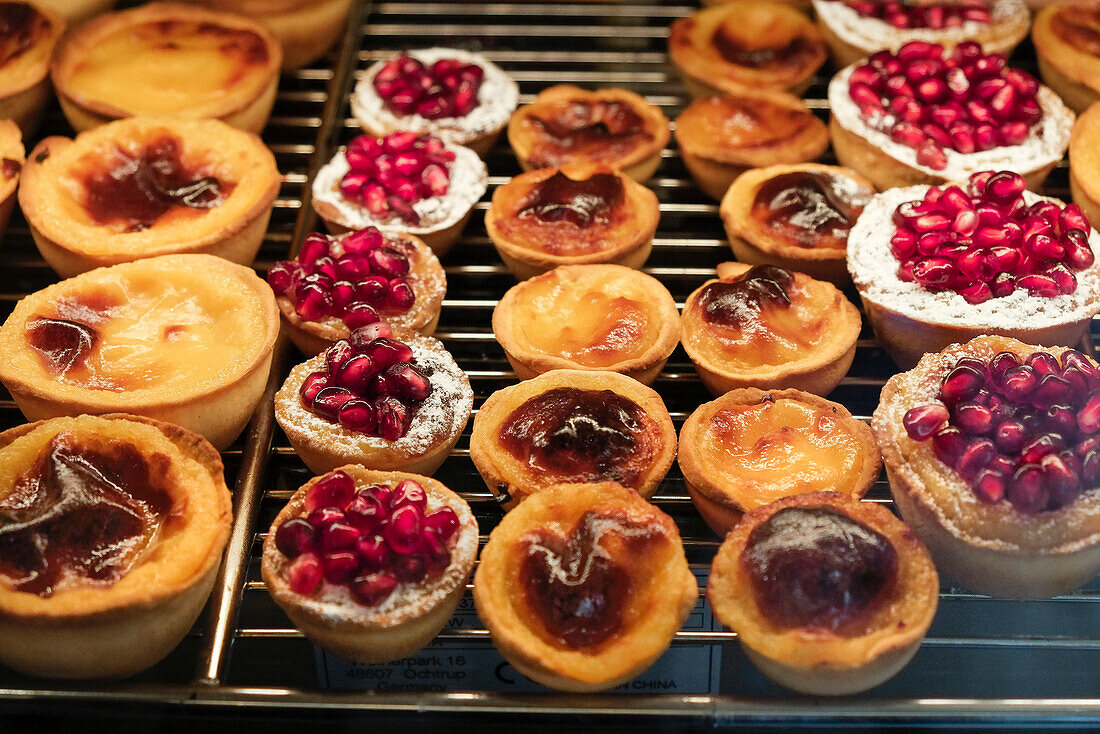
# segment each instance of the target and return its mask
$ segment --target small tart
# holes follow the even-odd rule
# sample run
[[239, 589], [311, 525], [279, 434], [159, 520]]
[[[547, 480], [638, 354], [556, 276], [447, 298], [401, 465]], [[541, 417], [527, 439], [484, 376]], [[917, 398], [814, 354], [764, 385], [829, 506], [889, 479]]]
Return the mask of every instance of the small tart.
[[51, 95], [48, 76], [50, 61], [55, 45], [65, 29], [65, 21], [57, 11], [36, 3], [24, 2], [2, 2], [0, 6], [0, 99], [0, 119], [12, 119], [20, 128], [24, 136], [30, 136], [37, 127], [41, 113]]
[[1090, 222], [1100, 222], [1100, 183], [1096, 179], [1095, 172], [1100, 171], [1100, 106], [1094, 106], [1084, 111], [1078, 118], [1073, 128], [1069, 146], [1069, 182], [1072, 201], [1082, 208]]
[[762, 88], [788, 91], [798, 95], [808, 88], [814, 74], [827, 58], [827, 47], [819, 31], [805, 14], [787, 4], [762, 0], [736, 0], [699, 11], [688, 17], [675, 20], [671, 25], [668, 45], [670, 58], [680, 72], [692, 96], [701, 97], [722, 93], [736, 94], [747, 88]]
[[[923, 357], [913, 370], [893, 376], [885, 385], [871, 423], [883, 455], [888, 480], [899, 511], [927, 545], [941, 570], [972, 591], [1001, 597], [1038, 598], [1066, 593], [1080, 587], [1100, 572], [1100, 490], [1086, 483], [1078, 496], [1054, 509], [1034, 508], [1026, 513], [1010, 501], [981, 498], [957, 469], [943, 463], [933, 441], [910, 438], [903, 421], [909, 409], [941, 403], [944, 380], [964, 357], [988, 362], [1001, 351], [1017, 354], [1021, 362], [1040, 350], [1058, 358], [1068, 350], [1033, 346], [1003, 336], [982, 336]], [[1053, 490], [1054, 481], [1044, 477], [1039, 486]], [[1095, 363], [1082, 358], [1093, 370], [1088, 379], [1095, 384]], [[1083, 434], [1068, 440], [1070, 444], [1087, 436]], [[1094, 460], [1085, 452], [1091, 469]], [[1011, 484], [1006, 499], [1013, 498]]]
[[476, 105], [464, 115], [425, 117], [415, 112], [404, 114], [392, 108], [376, 91], [376, 78], [392, 60], [381, 60], [371, 65], [357, 83], [351, 97], [350, 105], [353, 116], [367, 134], [377, 137], [400, 130], [432, 134], [447, 142], [467, 147], [484, 157], [493, 146], [518, 104], [519, 86], [502, 70], [483, 55], [457, 49], [437, 47], [406, 52], [407, 56], [419, 62], [429, 70], [441, 60], [476, 66], [482, 70], [476, 93]]
[[772, 264], [842, 286], [850, 282], [846, 260], [847, 241], [850, 230], [875, 192], [871, 182], [856, 172], [842, 167], [806, 163], [799, 165], [779, 165], [750, 170], [739, 176], [723, 198], [719, 211], [733, 251], [739, 261], [751, 264]]
[[[410, 473], [375, 471], [356, 465], [348, 465], [314, 478], [297, 490], [275, 519], [263, 545], [261, 573], [270, 595], [298, 628], [313, 642], [342, 658], [367, 663], [394, 661], [425, 647], [448, 622], [462, 598], [478, 552], [478, 524], [466, 501], [435, 479]], [[397, 548], [405, 550], [402, 540], [377, 527], [368, 529], [370, 522], [363, 514], [352, 520], [354, 507], [343, 505], [365, 495], [397, 497], [411, 484], [419, 494], [422, 512], [413, 525], [423, 526], [426, 515], [448, 511], [455, 526], [448, 528], [446, 540], [435, 540], [446, 551], [440, 564], [424, 573], [424, 562], [396, 579], [394, 565], [414, 559], [413, 564], [428, 554], [399, 555]], [[279, 546], [282, 525], [310, 517], [316, 501], [311, 495], [336, 477], [349, 479], [350, 489], [340, 508], [339, 529], [353, 538], [362, 526], [359, 542], [377, 540], [387, 564], [370, 563], [379, 556], [354, 552], [354, 545], [327, 554], [319, 548], [325, 541], [325, 530], [318, 531], [309, 549], [290, 559]], [[351, 556], [349, 568], [340, 568], [341, 556]]]
[[825, 124], [798, 98], [783, 92], [761, 89], [739, 91], [734, 95], [701, 98], [690, 104], [676, 120], [675, 136], [685, 164], [696, 183], [709, 196], [720, 200], [737, 176], [749, 169], [775, 164], [804, 162], [816, 159], [829, 147], [829, 136]]
[[64, 278], [95, 268], [162, 254], [197, 253], [216, 255], [243, 265], [251, 264], [262, 243], [281, 180], [274, 157], [257, 136], [233, 128], [217, 120], [137, 117], [119, 120], [70, 138], [50, 137], [37, 144], [25, 167], [19, 202], [41, 255]]
[[5, 541], [0, 551], [0, 663], [33, 675], [64, 678], [124, 677], [148, 668], [169, 653], [190, 630], [211, 591], [232, 521], [232, 507], [219, 454], [204, 438], [177, 426], [127, 414], [50, 419], [0, 432], [0, 535]]
[[554, 369], [580, 369], [618, 372], [650, 385], [656, 378], [679, 341], [679, 317], [674, 298], [657, 279], [627, 267], [595, 264], [562, 266], [514, 286], [500, 300], [493, 313], [493, 331], [520, 379], [527, 379]]
[[1024, 0], [973, 0], [969, 7], [960, 3], [937, 0], [901, 7], [898, 20], [878, 16], [886, 3], [864, 0], [813, 0], [813, 7], [821, 33], [830, 47], [832, 57], [837, 66], [847, 66], [882, 48], [895, 49], [912, 40], [934, 43], [950, 47], [968, 41], [978, 42], [986, 52], [1008, 55], [1027, 35], [1030, 24], [1030, 13]]
[[175, 423], [198, 433], [222, 450], [241, 433], [262, 396], [278, 331], [278, 312], [271, 289], [250, 269], [213, 256], [196, 254], [160, 256], [91, 271], [50, 286], [22, 299], [0, 329], [0, 379], [29, 421], [58, 416], [125, 411]]
[[729, 262], [718, 265], [718, 278], [707, 281], [688, 297], [681, 316], [681, 342], [705, 386], [716, 396], [738, 387], [795, 388], [821, 395], [829, 394], [841, 381], [852, 363], [861, 326], [859, 310], [832, 284], [773, 266]]
[[587, 162], [609, 166], [642, 183], [653, 176], [660, 164], [661, 152], [670, 140], [669, 122], [661, 110], [633, 92], [614, 88], [589, 91], [570, 85], [555, 85], [541, 91], [532, 103], [515, 110], [508, 125], [507, 138], [523, 170], [555, 167], [575, 162]]
[[17, 190], [23, 168], [26, 162], [21, 132], [17, 124], [10, 120], [0, 120], [0, 235], [2, 235], [9, 221], [17, 195]]
[[215, 118], [241, 129], [257, 133], [265, 126], [275, 98], [282, 53], [277, 39], [266, 28], [246, 17], [230, 13], [217, 12], [182, 3], [156, 2], [133, 9], [105, 14], [80, 26], [64, 38], [51, 62], [51, 74], [65, 117], [79, 132], [119, 118], [142, 115], [168, 115], [189, 118]]
[[607, 263], [640, 268], [649, 256], [659, 219], [658, 199], [652, 191], [629, 177], [607, 166], [578, 161], [556, 168], [538, 169], [521, 174], [495, 190], [485, 218], [486, 229], [505, 265], [520, 281], [558, 266]]
[[751, 511], [724, 541], [713, 561], [706, 594], [717, 618], [736, 632], [747, 655], [765, 675], [789, 689], [817, 695], [843, 695], [861, 692], [885, 682], [902, 669], [915, 654], [936, 612], [939, 586], [935, 567], [924, 545], [887, 508], [832, 492], [822, 492], [788, 497]]
[[473, 392], [468, 378], [440, 341], [415, 333], [409, 333], [399, 337], [412, 351], [412, 363], [430, 379], [431, 392], [415, 410], [405, 434], [394, 440], [351, 429], [314, 413], [303, 404], [301, 393], [303, 384], [312, 373], [325, 369], [326, 354], [322, 353], [293, 368], [275, 397], [275, 417], [296, 452], [311, 470], [319, 474], [349, 463], [361, 464], [372, 469], [405, 471], [431, 475], [447, 457], [467, 424], [473, 405]]
[[666, 649], [698, 600], [698, 584], [688, 567], [677, 527], [671, 518], [633, 492], [611, 481], [592, 484], [560, 485], [531, 498], [505, 516], [490, 535], [474, 578], [474, 597], [479, 615], [499, 652], [522, 674], [553, 689], [580, 692], [600, 691], [625, 683], [647, 669]]
[[1079, 0], [1065, 0], [1048, 4], [1036, 14], [1031, 34], [1038, 57], [1039, 69], [1044, 82], [1059, 95], [1070, 108], [1079, 113], [1083, 112], [1100, 98], [1100, 10], [1092, 3]]
[[881, 459], [870, 428], [839, 404], [800, 390], [763, 391], [755, 388], [741, 388], [729, 392], [695, 410], [685, 422], [679, 436], [678, 463], [684, 475], [686, 488], [702, 517], [718, 535], [724, 537], [746, 512], [787, 496], [830, 490], [858, 499], [865, 494], [880, 474]]
[[470, 441], [470, 456], [489, 489], [505, 507], [510, 507], [554, 484], [614, 481], [649, 498], [670, 469], [677, 448], [674, 425], [660, 396], [649, 387], [619, 373], [558, 369], [496, 392], [484, 402], [474, 420]]

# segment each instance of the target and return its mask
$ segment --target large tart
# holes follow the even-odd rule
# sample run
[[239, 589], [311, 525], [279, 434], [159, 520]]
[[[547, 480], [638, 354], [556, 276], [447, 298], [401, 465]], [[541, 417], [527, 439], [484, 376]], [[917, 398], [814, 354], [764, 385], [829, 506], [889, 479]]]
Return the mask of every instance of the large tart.
[[1093, 360], [1073, 350], [1032, 346], [1002, 336], [983, 336], [924, 357], [914, 369], [891, 378], [884, 387], [872, 422], [899, 512], [927, 544], [940, 569], [970, 590], [997, 596], [1034, 598], [1070, 592], [1094, 577], [1100, 569], [1100, 384], [1100, 370]]
[[478, 551], [478, 524], [466, 502], [440, 482], [411, 473], [375, 471], [349, 464], [305, 483], [276, 517], [264, 543], [261, 571], [270, 595], [309, 639], [344, 659], [373, 663], [397, 660], [425, 647], [450, 619], [463, 595]]
[[124, 677], [145, 669], [167, 655], [190, 630], [212, 588], [233, 517], [219, 454], [201, 437], [177, 426], [125, 414], [52, 419], [0, 432], [0, 662], [33, 675], [66, 678]]
[[1073, 202], [1080, 206], [1090, 222], [1100, 222], [1100, 183], [1096, 174], [1100, 169], [1100, 106], [1095, 106], [1082, 113], [1073, 127], [1069, 148], [1069, 182]]
[[774, 266], [730, 262], [719, 265], [717, 275], [690, 294], [683, 308], [681, 341], [703, 382], [716, 396], [738, 387], [795, 388], [821, 395], [829, 394], [845, 376], [852, 362], [861, 326], [860, 313], [834, 285]]
[[675, 428], [660, 396], [650, 388], [619, 373], [557, 369], [494, 393], [485, 401], [475, 417], [470, 442], [470, 456], [491, 491], [507, 508], [556, 484], [614, 481], [647, 497], [652, 495], [670, 468], [676, 452]]
[[832, 492], [820, 492], [786, 498], [751, 511], [726, 538], [712, 564], [706, 595], [718, 619], [736, 632], [749, 659], [771, 679], [796, 691], [819, 695], [843, 695], [861, 692], [884, 682], [901, 670], [916, 652], [936, 612], [939, 583], [930, 555], [914, 534], [885, 507]]
[[594, 484], [562, 485], [531, 498], [506, 515], [489, 536], [474, 578], [474, 594], [477, 610], [499, 652], [521, 673], [553, 689], [586, 692], [603, 690], [627, 682], [649, 667], [666, 649], [698, 600], [698, 585], [687, 564], [679, 533], [672, 519], [632, 491], [610, 481]]
[[274, 101], [282, 55], [278, 41], [264, 26], [246, 17], [180, 3], [156, 2], [133, 9], [105, 14], [80, 26], [64, 38], [51, 62], [51, 74], [65, 116], [79, 132], [118, 118], [141, 115], [168, 115], [191, 118], [216, 118], [247, 131], [259, 132], [266, 123]]
[[691, 95], [699, 97], [720, 93], [735, 94], [747, 88], [767, 88], [800, 94], [807, 89], [815, 72], [827, 59], [827, 45], [809, 17], [788, 4], [759, 0], [736, 0], [706, 9], [672, 23], [668, 42], [670, 58], [682, 75]]
[[734, 94], [702, 98], [689, 105], [676, 120], [675, 136], [685, 165], [700, 188], [713, 199], [721, 199], [737, 176], [749, 169], [776, 164], [805, 162], [816, 159], [828, 148], [829, 138], [826, 126], [800, 99], [788, 93], [763, 89], [746, 90]]
[[654, 381], [679, 341], [679, 317], [674, 298], [658, 280], [636, 270], [618, 265], [565, 265], [516, 285], [501, 298], [493, 313], [493, 331], [520, 379], [527, 379], [554, 369], [583, 369], [619, 372], [649, 385]]
[[829, 490], [860, 499], [878, 477], [882, 462], [870, 428], [839, 404], [800, 390], [763, 391], [756, 388], [741, 388], [729, 392], [695, 410], [684, 423], [678, 442], [678, 463], [684, 475], [686, 489], [704, 519], [723, 538], [745, 513], [786, 496]]
[[1037, 13], [1032, 29], [1032, 39], [1037, 53], [1040, 72], [1043, 79], [1073, 110], [1080, 113], [1092, 105], [1100, 95], [1100, 9], [1093, 3], [1075, 0], [1050, 3]]
[[200, 434], [220, 449], [226, 447], [241, 433], [263, 392], [279, 327], [278, 312], [271, 289], [250, 269], [210, 255], [166, 255], [94, 270], [50, 286], [22, 299], [0, 329], [0, 379], [29, 421], [64, 415], [125, 411], [175, 423]]
[[101, 266], [172, 253], [202, 253], [216, 255], [248, 266], [261, 246], [281, 179], [273, 156], [256, 135], [240, 131], [219, 121], [137, 117], [116, 121], [78, 135], [76, 139], [49, 137], [39, 143], [29, 156], [19, 193], [21, 207], [42, 257], [64, 278]]
[[486, 229], [504, 263], [517, 278], [522, 280], [562, 265], [609, 263], [638, 268], [642, 266], [650, 254], [659, 218], [658, 200], [653, 192], [622, 173], [603, 165], [581, 162], [523, 173], [494, 191], [491, 205], [485, 216]]
[[5, 230], [17, 197], [17, 190], [25, 162], [25, 152], [19, 127], [12, 120], [0, 120], [0, 236]]
[[850, 281], [846, 259], [847, 238], [850, 230], [875, 192], [871, 182], [854, 171], [840, 167], [807, 163], [799, 165], [779, 165], [747, 171], [737, 178], [721, 201], [720, 214], [733, 251], [739, 261], [751, 264], [773, 264], [842, 286]]
[[48, 77], [50, 60], [55, 45], [65, 29], [65, 22], [57, 11], [26, 2], [1, 2], [0, 7], [0, 119], [9, 119], [14, 121], [28, 137], [37, 126], [41, 112], [49, 99], [50, 85]]
[[516, 110], [508, 124], [507, 138], [523, 170], [556, 167], [575, 162], [585, 162], [607, 165], [640, 182], [651, 178], [660, 164], [662, 151], [670, 139], [669, 123], [661, 110], [633, 92], [615, 88], [589, 91], [570, 85], [555, 85], [545, 89], [536, 96], [533, 102]]

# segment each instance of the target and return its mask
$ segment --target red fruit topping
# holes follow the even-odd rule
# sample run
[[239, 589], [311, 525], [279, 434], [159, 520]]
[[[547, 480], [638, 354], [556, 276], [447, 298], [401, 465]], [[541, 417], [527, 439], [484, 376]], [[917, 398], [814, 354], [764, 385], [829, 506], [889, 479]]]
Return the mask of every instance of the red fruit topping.
[[305, 501], [305, 509], [308, 514], [320, 508], [344, 508], [355, 494], [355, 484], [353, 479], [345, 472], [337, 470], [329, 473], [317, 481], [306, 494]]
[[287, 568], [286, 577], [288, 585], [293, 592], [304, 595], [311, 595], [320, 583], [323, 575], [320, 560], [313, 552], [307, 552], [296, 557]]
[[342, 522], [345, 518], [345, 514], [342, 509], [335, 507], [321, 507], [308, 513], [307, 521], [315, 528], [321, 530], [336, 522]]
[[443, 118], [463, 117], [479, 106], [478, 93], [485, 71], [479, 66], [456, 59], [441, 59], [428, 66], [405, 53], [398, 57], [386, 62], [372, 80], [373, 87], [388, 109], [399, 115], [417, 115], [432, 120]]
[[356, 578], [351, 587], [357, 599], [366, 606], [378, 606], [388, 598], [397, 587], [398, 582], [391, 573], [379, 572]]
[[374, 534], [362, 538], [357, 542], [356, 549], [361, 561], [363, 568], [371, 571], [384, 569], [388, 566], [392, 555], [389, 547], [381, 535]]
[[359, 536], [359, 529], [345, 522], [338, 521], [324, 528], [320, 533], [320, 549], [326, 553], [353, 549]]
[[[419, 135], [408, 132], [397, 132], [376, 140], [363, 135], [352, 140], [344, 152], [350, 169], [341, 180], [341, 192], [345, 198], [357, 204], [361, 203], [376, 219], [385, 220], [395, 217], [410, 225], [419, 225], [419, 216], [412, 205], [422, 200], [445, 195], [449, 189], [449, 167], [455, 157], [454, 153], [446, 149], [439, 139], [427, 134]], [[398, 277], [404, 274], [399, 260], [390, 264], [387, 277]], [[385, 261], [385, 256], [376, 254], [378, 250], [368, 252], [379, 263]], [[374, 263], [380, 269], [388, 266]]]
[[275, 543], [278, 550], [291, 559], [295, 558], [302, 554], [313, 550], [314, 534], [314, 528], [305, 518], [293, 518], [280, 525], [276, 532]]
[[324, 578], [328, 583], [338, 584], [347, 582], [356, 574], [359, 564], [358, 556], [352, 551], [343, 550], [324, 554], [321, 558], [321, 565]]
[[[843, 0], [845, 4], [861, 16], [880, 19], [898, 29], [924, 28], [936, 30], [961, 26], [965, 22], [990, 24], [990, 3], [986, 0], [956, 0], [952, 2], [910, 3], [899, 0]], [[917, 53], [928, 48], [938, 48], [926, 43], [916, 42], [907, 45], [917, 47], [906, 54], [906, 60], [920, 59], [924, 54]]]
[[388, 500], [389, 507], [394, 510], [404, 505], [410, 505], [416, 507], [422, 515], [426, 509], [427, 499], [426, 494], [422, 486], [418, 483], [412, 480], [404, 480], [395, 487]]
[[456, 513], [450, 507], [443, 507], [439, 509], [428, 513], [424, 516], [424, 523], [425, 529], [435, 533], [442, 541], [446, 542], [452, 537], [459, 527], [459, 521]]
[[933, 435], [949, 418], [949, 411], [942, 405], [932, 404], [914, 408], [906, 412], [903, 418], [903, 425], [909, 436], [915, 440], [924, 440]]
[[390, 547], [396, 554], [411, 555], [419, 551], [421, 543], [420, 538], [423, 520], [423, 513], [417, 506], [405, 504], [393, 509], [388, 522], [383, 531], [383, 536]]

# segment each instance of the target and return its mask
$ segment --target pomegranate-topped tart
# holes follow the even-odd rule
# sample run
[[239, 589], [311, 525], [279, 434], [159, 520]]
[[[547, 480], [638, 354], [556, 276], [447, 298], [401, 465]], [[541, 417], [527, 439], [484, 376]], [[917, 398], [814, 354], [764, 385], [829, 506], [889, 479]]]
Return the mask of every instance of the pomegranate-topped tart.
[[649, 256], [659, 219], [658, 200], [653, 192], [622, 173], [603, 165], [580, 162], [523, 173], [495, 190], [485, 218], [486, 229], [504, 263], [517, 278], [522, 280], [562, 265], [609, 263], [640, 268]]
[[348, 337], [352, 330], [381, 320], [400, 330], [413, 330], [429, 336], [435, 331], [446, 286], [446, 277], [437, 257], [423, 241], [410, 235], [385, 235], [375, 228], [370, 228], [333, 237], [318, 233], [308, 234], [296, 259], [276, 262], [270, 267], [266, 278], [273, 289], [289, 335], [299, 349], [309, 356], [315, 355], [339, 339]]
[[676, 451], [676, 436], [672, 421], [660, 396], [646, 385], [619, 373], [561, 369], [546, 373], [494, 393], [485, 401], [475, 418], [470, 441], [470, 457], [497, 500], [508, 507], [555, 484], [614, 481], [647, 497], [653, 494], [672, 464]]
[[939, 45], [913, 40], [894, 52], [882, 50], [838, 73], [829, 84], [830, 128], [838, 161], [868, 177], [880, 190], [896, 186], [961, 180], [978, 171], [1008, 169], [1025, 176], [1031, 189], [1038, 188], [1067, 148], [1074, 115], [1054, 93], [1025, 72], [1007, 66], [1003, 55], [985, 53], [977, 43], [965, 42], [948, 51]]
[[50, 96], [50, 85], [48, 77], [50, 59], [55, 45], [65, 29], [65, 21], [57, 11], [26, 2], [1, 2], [0, 7], [0, 119], [12, 119], [25, 135], [30, 135], [37, 126], [40, 115]]
[[478, 525], [466, 501], [436, 480], [410, 473], [373, 471], [357, 465], [347, 465], [311, 480], [298, 490], [277, 516], [264, 543], [261, 572], [271, 596], [310, 640], [345, 659], [361, 662], [385, 662], [405, 657], [426, 646], [448, 621], [466, 590], [466, 581], [477, 557]]
[[679, 319], [674, 298], [656, 278], [620, 265], [563, 265], [517, 285], [506, 293], [493, 312], [493, 332], [519, 377], [523, 380], [554, 369], [584, 369], [620, 372], [648, 385], [655, 380], [679, 340]]
[[487, 167], [471, 149], [443, 142], [433, 135], [397, 131], [380, 138], [361, 136], [354, 139], [319, 171], [313, 182], [313, 207], [332, 232], [374, 227], [386, 233], [406, 233], [422, 238], [439, 256], [448, 250], [461, 233], [475, 204], [487, 190]]
[[1100, 281], [1094, 253], [1100, 241], [1080, 208], [1030, 193], [1018, 173], [977, 173], [964, 185], [895, 189], [876, 196], [866, 208], [849, 236], [849, 269], [880, 342], [900, 366], [910, 367], [925, 353], [983, 334], [995, 333], [1045, 344], [1075, 345], [1087, 331], [1090, 320], [1100, 309]]
[[851, 169], [807, 163], [798, 165], [779, 165], [749, 170], [739, 176], [723, 198], [719, 211], [733, 251], [740, 262], [752, 264], [772, 264], [840, 285], [850, 282], [846, 261], [847, 238], [850, 230], [875, 192], [871, 182]]
[[934, 0], [916, 3], [908, 3], [895, 0], [813, 0], [814, 10], [822, 33], [829, 45], [837, 66], [846, 66], [882, 48], [896, 49], [905, 43], [914, 40], [940, 44], [949, 47], [967, 41], [979, 43], [987, 52], [1008, 55], [1027, 34], [1030, 23], [1030, 15], [1024, 0]]
[[200, 436], [174, 425], [126, 414], [51, 419], [0, 432], [0, 662], [33, 675], [68, 678], [124, 677], [148, 668], [169, 653], [190, 630], [211, 591], [232, 521], [231, 502], [218, 452]]
[[940, 568], [971, 590], [998, 596], [1045, 597], [1074, 590], [1100, 572], [1100, 369], [1093, 360], [1072, 349], [1034, 347], [1006, 337], [984, 336], [924, 357], [914, 369], [891, 378], [885, 386], [872, 421], [899, 511], [927, 543]]
[[398, 334], [384, 321], [359, 327], [321, 353], [294, 368], [275, 397], [275, 416], [297, 453], [314, 472], [321, 473], [346, 463], [359, 463], [373, 469], [403, 470], [430, 475], [446, 458], [467, 423], [474, 399], [468, 378], [439, 341], [413, 332]]
[[582, 692], [605, 690], [629, 681], [650, 666], [666, 649], [698, 600], [698, 585], [687, 564], [680, 535], [672, 519], [632, 491], [611, 481], [591, 484], [560, 485], [531, 498], [506, 515], [490, 535], [474, 578], [474, 596], [479, 617], [483, 620], [498, 651], [524, 675], [553, 689]]
[[498, 67], [479, 54], [448, 48], [430, 48], [406, 52], [394, 58], [377, 62], [367, 69], [351, 96], [351, 111], [366, 133], [377, 136], [401, 130], [432, 134], [449, 143], [466, 146], [484, 157], [508, 121], [518, 102], [518, 86]]
[[1032, 30], [1032, 38], [1037, 54], [1040, 73], [1044, 81], [1073, 109], [1081, 114], [1100, 97], [1100, 9], [1094, 3], [1072, 0], [1059, 2], [1044, 3], [1043, 9], [1037, 12]]
[[507, 137], [523, 170], [555, 167], [584, 162], [609, 166], [641, 183], [653, 176], [660, 163], [661, 152], [670, 140], [669, 122], [659, 108], [648, 103], [643, 97], [623, 89], [606, 89], [587, 91], [571, 85], [555, 85], [541, 91], [532, 103], [516, 110], [509, 123]]
[[716, 396], [738, 387], [784, 388], [791, 387], [825, 396], [840, 383], [852, 362], [861, 325], [860, 313], [834, 285], [774, 266], [731, 262], [718, 265], [718, 279], [708, 281], [689, 295], [681, 316], [681, 341], [703, 382]]
[[736, 632], [747, 656], [765, 675], [791, 690], [818, 695], [846, 695], [863, 691], [889, 680], [914, 657], [937, 609], [939, 585], [935, 566], [919, 539], [885, 507], [832, 492], [819, 492], [789, 497], [752, 510], [726, 538], [713, 561], [706, 594], [716, 618]]

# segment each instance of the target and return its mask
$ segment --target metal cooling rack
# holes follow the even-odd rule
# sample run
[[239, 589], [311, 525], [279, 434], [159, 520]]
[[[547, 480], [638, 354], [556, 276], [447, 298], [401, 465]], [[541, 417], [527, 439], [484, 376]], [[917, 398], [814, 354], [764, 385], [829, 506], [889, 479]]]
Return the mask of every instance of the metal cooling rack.
[[[310, 476], [272, 419], [271, 394], [300, 355], [280, 344], [268, 393], [245, 435], [224, 456], [237, 516], [224, 565], [207, 609], [190, 635], [166, 660], [132, 679], [115, 683], [72, 684], [32, 679], [0, 669], [0, 716], [124, 707], [168, 715], [257, 711], [269, 716], [390, 716], [410, 722], [526, 717], [575, 723], [645, 719], [649, 725], [741, 726], [822, 725], [1086, 726], [1100, 724], [1100, 583], [1056, 599], [1026, 602], [995, 600], [944, 586], [936, 621], [915, 660], [893, 681], [861, 696], [830, 700], [794, 696], [761, 677], [744, 657], [730, 631], [680, 632], [672, 645], [719, 644], [724, 654], [718, 695], [511, 694], [474, 690], [452, 693], [357, 693], [329, 691], [319, 683], [314, 650], [269, 598], [259, 575], [258, 552], [270, 522], [292, 492]], [[316, 224], [309, 202], [309, 176], [358, 131], [346, 103], [357, 74], [373, 61], [403, 49], [439, 44], [481, 51], [520, 83], [522, 104], [548, 85], [565, 82], [591, 88], [618, 86], [639, 92], [674, 119], [687, 100], [664, 51], [668, 24], [697, 8], [670, 0], [648, 2], [474, 3], [454, 2], [384, 2], [355, 9], [342, 47], [316, 66], [283, 76], [273, 116], [263, 135], [283, 173], [283, 184], [256, 269], [287, 256]], [[516, 380], [489, 327], [493, 307], [514, 280], [500, 263], [481, 222], [491, 191], [480, 204], [460, 243], [443, 259], [449, 287], [437, 333], [470, 376], [479, 405], [488, 395]], [[661, 201], [661, 222], [646, 271], [662, 280], [680, 303], [730, 254], [714, 204], [695, 189], [674, 147], [666, 150], [652, 186]], [[5, 274], [0, 285], [0, 318], [8, 315], [18, 299], [57, 280], [38, 255], [18, 214], [0, 245]], [[894, 366], [865, 328], [851, 372], [831, 396], [866, 420]], [[693, 510], [675, 466], [654, 501], [678, 521], [692, 567], [705, 569], [719, 543]], [[469, 459], [467, 431], [436, 477], [465, 496], [478, 516], [484, 538], [501, 515]], [[679, 347], [656, 383], [677, 425], [709, 396]], [[491, 189], [520, 171], [504, 141], [488, 155]], [[826, 116], [827, 66], [806, 97], [811, 108]], [[0, 390], [0, 429], [24, 422], [9, 395]], [[440, 638], [489, 646], [484, 628], [445, 631]], [[1048, 194], [1069, 197], [1065, 163], [1050, 176]], [[43, 126], [43, 134], [72, 134], [55, 108]], [[1012, 63], [1034, 71], [1034, 52], [1025, 45]], [[889, 504], [889, 493], [881, 478], [867, 500]]]

